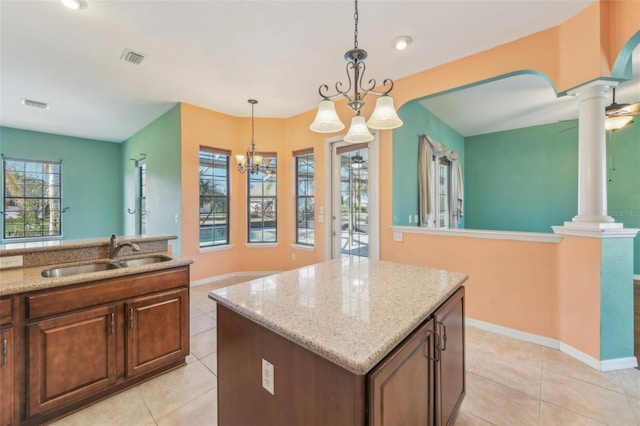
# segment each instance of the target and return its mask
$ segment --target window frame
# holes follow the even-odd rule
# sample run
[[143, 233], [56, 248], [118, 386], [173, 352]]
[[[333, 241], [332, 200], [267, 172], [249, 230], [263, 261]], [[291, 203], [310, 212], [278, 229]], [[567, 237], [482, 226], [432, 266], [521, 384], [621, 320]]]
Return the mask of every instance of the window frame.
[[[231, 211], [230, 207], [231, 201], [231, 189], [230, 185], [231, 163], [231, 151], [222, 149], [205, 146], [200, 146], [198, 155], [199, 159], [199, 195], [198, 216], [199, 248], [204, 249], [228, 246], [231, 244]], [[202, 214], [203, 196], [203, 178], [202, 180], [203, 173], [202, 169], [203, 165], [203, 153], [212, 156], [212, 161], [208, 166], [214, 169], [216, 160], [213, 156], [222, 156], [226, 157], [226, 174], [224, 181], [226, 188], [225, 195], [215, 195], [215, 175], [212, 170], [211, 177], [212, 186], [211, 189], [211, 195], [204, 195], [205, 199], [210, 200], [210, 209], [208, 217], [217, 213], [224, 213], [226, 218], [225, 229], [226, 240], [217, 241], [215, 237], [216, 227], [221, 225], [216, 225], [214, 217], [212, 226], [213, 230], [211, 242], [207, 241], [203, 242], [201, 229], [203, 225], [202, 218]], [[216, 200], [224, 200], [225, 208], [223, 212], [215, 212]]]
[[[436, 187], [435, 224], [436, 224], [435, 228], [446, 229], [450, 229], [450, 219], [451, 197], [452, 188], [451, 187], [452, 181], [451, 177], [452, 171], [452, 161], [444, 156], [436, 157], [436, 180], [435, 178]], [[446, 176], [442, 177], [442, 168], [446, 166]], [[445, 193], [441, 192], [444, 188]], [[445, 183], [443, 187], [443, 179]]]
[[[295, 216], [295, 244], [311, 247], [315, 247], [315, 158], [313, 148], [310, 148], [293, 152], [294, 161], [295, 185], [295, 197], [294, 202]], [[299, 161], [306, 157], [307, 167], [308, 168], [309, 156], [313, 165], [313, 170], [311, 173], [311, 179], [307, 178], [305, 181], [312, 181], [313, 191], [312, 195], [300, 195], [300, 179], [299, 172], [300, 168]], [[308, 226], [309, 219], [305, 217], [304, 221], [307, 226], [301, 227], [300, 225], [300, 215], [304, 213], [298, 212], [298, 208], [301, 199], [308, 200], [303, 204], [307, 206], [310, 198], [312, 207], [311, 214], [311, 227]], [[300, 231], [301, 229], [312, 232], [311, 242], [300, 240]]]
[[[6, 157], [2, 154], [2, 192], [3, 196], [2, 215], [2, 236], [1, 241], [5, 243], [36, 241], [44, 241], [59, 240], [63, 239], [63, 214], [66, 209], [63, 206], [63, 173], [62, 160], [45, 160], [29, 159], [14, 157]], [[10, 214], [7, 211], [7, 199], [23, 199], [23, 205], [29, 200], [39, 200], [43, 205], [50, 205], [52, 200], [57, 200], [58, 207], [57, 212], [58, 218], [57, 233], [45, 235], [25, 235], [13, 237], [7, 235], [7, 218]], [[28, 164], [41, 166], [47, 164], [57, 166], [59, 171], [58, 173], [48, 173], [53, 176], [57, 175], [59, 176], [57, 185], [42, 184], [42, 188], [49, 187], [53, 187], [57, 189], [58, 196], [51, 196], [45, 197], [43, 193], [38, 197], [28, 196], [23, 189], [22, 196], [9, 196], [8, 189], [7, 168], [8, 162], [23, 162], [23, 172], [26, 177]], [[27, 225], [23, 223], [23, 234], [26, 233], [24, 229]], [[33, 171], [30, 173], [38, 173]], [[44, 172], [39, 173], [44, 175]]]
[[[270, 244], [276, 244], [278, 241], [278, 222], [277, 217], [278, 209], [277, 190], [278, 186], [277, 181], [277, 174], [278, 166], [277, 153], [273, 152], [263, 153], [255, 153], [263, 157], [263, 162], [266, 166], [266, 172], [261, 171], [254, 174], [247, 172], [247, 213], [246, 217], [247, 223], [247, 244], [255, 245]], [[261, 239], [252, 240], [252, 200], [260, 200], [260, 203], [263, 207], [267, 198], [273, 200], [269, 207], [273, 206], [274, 240], [265, 240], [265, 217], [267, 216], [264, 207], [259, 216], [261, 218], [262, 226]], [[254, 176], [262, 176], [261, 183], [261, 195], [251, 195], [252, 186], [252, 177], [254, 182], [257, 180]], [[274, 195], [265, 195], [265, 180], [272, 179], [275, 186]]]

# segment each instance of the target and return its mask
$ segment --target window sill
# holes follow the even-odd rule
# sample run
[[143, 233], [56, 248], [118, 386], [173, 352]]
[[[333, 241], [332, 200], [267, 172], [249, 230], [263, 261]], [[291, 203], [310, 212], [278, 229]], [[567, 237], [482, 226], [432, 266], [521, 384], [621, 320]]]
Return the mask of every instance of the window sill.
[[278, 243], [246, 243], [245, 246], [247, 248], [276, 248], [278, 247]]
[[299, 244], [295, 244], [295, 243], [290, 245], [291, 248], [299, 250], [308, 251], [312, 252], [315, 251], [315, 246], [305, 245]]
[[229, 244], [225, 244], [227, 245], [212, 246], [202, 247], [199, 249], [199, 253], [203, 253], [216, 252], [221, 251], [230, 250], [234, 248], [234, 246]]

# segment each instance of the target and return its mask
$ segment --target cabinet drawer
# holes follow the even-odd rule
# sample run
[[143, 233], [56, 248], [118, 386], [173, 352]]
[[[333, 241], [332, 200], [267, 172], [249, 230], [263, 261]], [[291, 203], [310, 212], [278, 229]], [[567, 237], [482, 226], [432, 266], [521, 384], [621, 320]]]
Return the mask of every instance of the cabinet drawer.
[[5, 298], [0, 300], [0, 326], [9, 324], [9, 325], [13, 323], [13, 313], [12, 298]]
[[188, 287], [189, 279], [189, 267], [181, 267], [171, 269], [132, 275], [87, 283], [26, 295], [26, 316], [28, 320], [64, 313], [121, 300], [179, 287]]

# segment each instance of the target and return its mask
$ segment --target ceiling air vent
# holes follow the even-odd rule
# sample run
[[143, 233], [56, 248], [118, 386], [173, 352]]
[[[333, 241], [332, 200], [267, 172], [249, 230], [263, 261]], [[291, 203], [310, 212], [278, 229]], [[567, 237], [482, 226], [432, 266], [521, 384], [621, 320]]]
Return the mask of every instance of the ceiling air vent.
[[133, 51], [129, 49], [125, 49], [121, 57], [121, 59], [127, 62], [131, 63], [135, 65], [140, 65], [142, 62], [147, 56], [147, 55], [137, 52]]
[[22, 104], [26, 106], [43, 109], [48, 109], [49, 105], [46, 103], [28, 99], [24, 98], [26, 99], [22, 99]]

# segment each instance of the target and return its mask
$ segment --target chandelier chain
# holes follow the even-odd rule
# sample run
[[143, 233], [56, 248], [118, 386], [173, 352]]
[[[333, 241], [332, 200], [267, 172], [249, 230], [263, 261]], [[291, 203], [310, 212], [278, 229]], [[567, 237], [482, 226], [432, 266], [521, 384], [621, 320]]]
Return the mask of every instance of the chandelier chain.
[[354, 19], [355, 23], [354, 38], [354, 48], [357, 49], [358, 47], [358, 16], [359, 18], [358, 11], [358, 2], [359, 1], [355, 0], [355, 4]]

